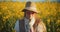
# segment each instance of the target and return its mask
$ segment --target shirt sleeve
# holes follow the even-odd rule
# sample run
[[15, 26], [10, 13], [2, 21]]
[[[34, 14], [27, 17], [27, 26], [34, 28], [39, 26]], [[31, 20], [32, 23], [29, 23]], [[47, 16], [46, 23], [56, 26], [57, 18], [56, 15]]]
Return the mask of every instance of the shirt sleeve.
[[44, 23], [42, 22], [40, 22], [37, 27], [37, 32], [46, 32], [46, 27]]

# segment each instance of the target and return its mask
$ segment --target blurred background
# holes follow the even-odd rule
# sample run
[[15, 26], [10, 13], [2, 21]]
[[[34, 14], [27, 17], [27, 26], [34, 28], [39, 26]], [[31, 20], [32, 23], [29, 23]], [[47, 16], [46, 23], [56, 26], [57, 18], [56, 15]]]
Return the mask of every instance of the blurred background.
[[[60, 32], [60, 0], [0, 0], [0, 32], [16, 32], [14, 28], [17, 21], [18, 20], [23, 18], [24, 14], [25, 13], [21, 12], [23, 8], [24, 9], [26, 1], [31, 1], [36, 3], [36, 6], [37, 10], [41, 13], [37, 14], [38, 17], [42, 19], [45, 24], [47, 28], [47, 32]], [[18, 24], [17, 23], [17, 25], [18, 25]]]

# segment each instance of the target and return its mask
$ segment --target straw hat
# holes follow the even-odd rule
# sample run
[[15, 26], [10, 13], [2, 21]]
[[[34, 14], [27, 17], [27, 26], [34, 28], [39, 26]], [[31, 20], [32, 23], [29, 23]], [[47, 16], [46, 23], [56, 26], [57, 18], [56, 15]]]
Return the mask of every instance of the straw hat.
[[39, 12], [37, 11], [35, 3], [28, 1], [26, 4], [25, 8], [22, 10], [23, 12], [30, 11], [37, 13]]

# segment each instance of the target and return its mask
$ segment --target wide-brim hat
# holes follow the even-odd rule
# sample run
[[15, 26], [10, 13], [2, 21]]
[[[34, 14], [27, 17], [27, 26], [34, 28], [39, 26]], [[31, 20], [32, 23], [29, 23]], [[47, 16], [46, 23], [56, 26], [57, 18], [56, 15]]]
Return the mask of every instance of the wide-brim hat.
[[26, 4], [25, 8], [22, 10], [23, 12], [30, 11], [37, 13], [38, 13], [37, 8], [36, 10], [36, 6], [34, 2], [28, 1]]

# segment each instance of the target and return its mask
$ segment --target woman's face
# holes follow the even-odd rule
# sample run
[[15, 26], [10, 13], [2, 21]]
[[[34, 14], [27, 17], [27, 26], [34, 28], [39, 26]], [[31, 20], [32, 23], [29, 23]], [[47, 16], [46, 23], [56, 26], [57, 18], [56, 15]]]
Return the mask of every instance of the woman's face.
[[30, 18], [34, 16], [35, 12], [30, 11], [26, 11], [26, 15]]

